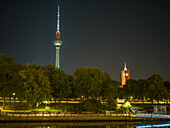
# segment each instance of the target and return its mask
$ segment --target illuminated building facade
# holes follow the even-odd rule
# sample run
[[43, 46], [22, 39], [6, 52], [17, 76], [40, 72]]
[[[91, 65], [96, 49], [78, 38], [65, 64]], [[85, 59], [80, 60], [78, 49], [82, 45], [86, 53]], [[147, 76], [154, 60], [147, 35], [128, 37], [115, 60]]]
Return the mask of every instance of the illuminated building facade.
[[121, 83], [121, 87], [124, 87], [122, 86], [126, 85], [126, 81], [130, 79], [130, 71], [128, 69], [127, 71], [126, 64], [125, 62], [124, 68], [125, 69], [121, 71], [121, 81], [122, 79]]
[[57, 18], [58, 16], [57, 20], [57, 24], [56, 37], [54, 41], [54, 44], [56, 48], [56, 56], [55, 63], [55, 67], [60, 68], [60, 66], [59, 63], [60, 65], [59, 59], [59, 55], [60, 47], [62, 44], [62, 40], [60, 36], [60, 28], [59, 30], [60, 24], [59, 18], [60, 16], [60, 6], [58, 6], [58, 14]]

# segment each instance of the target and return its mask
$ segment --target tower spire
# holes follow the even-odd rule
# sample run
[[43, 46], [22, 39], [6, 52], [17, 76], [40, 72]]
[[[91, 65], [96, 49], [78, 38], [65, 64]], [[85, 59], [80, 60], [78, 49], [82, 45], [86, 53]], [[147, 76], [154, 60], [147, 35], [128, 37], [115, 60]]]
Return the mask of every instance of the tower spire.
[[60, 6], [58, 6], [58, 14], [57, 18], [58, 16], [57, 21], [57, 31], [55, 32], [60, 32], [59, 28], [60, 26]]
[[126, 62], [124, 65], [124, 70], [127, 70], [126, 66]]

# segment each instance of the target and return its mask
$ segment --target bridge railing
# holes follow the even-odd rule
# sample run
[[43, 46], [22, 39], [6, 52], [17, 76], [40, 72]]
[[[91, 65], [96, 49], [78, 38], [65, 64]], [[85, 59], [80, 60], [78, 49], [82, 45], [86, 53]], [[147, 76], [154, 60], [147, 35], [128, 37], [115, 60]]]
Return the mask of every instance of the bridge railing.
[[132, 116], [132, 114], [64, 114], [48, 113], [43, 113], [45, 112], [37, 113], [15, 113], [2, 111], [0, 112], [1, 116], [9, 117], [13, 117], [11, 116], [16, 117], [85, 117], [83, 116], [90, 117], [95, 117], [100, 116], [98, 117], [111, 116]]
[[170, 115], [162, 114], [151, 114], [143, 113], [139, 113], [134, 115], [137, 117], [141, 117], [154, 118], [170, 118]]
[[56, 117], [64, 117], [62, 116], [71, 117], [77, 117], [81, 116], [80, 117], [84, 116], [89, 117], [95, 117], [100, 116], [98, 117], [111, 116], [115, 116], [113, 117], [120, 116], [128, 116], [139, 117], [154, 118], [170, 118], [170, 115], [160, 114], [149, 114], [145, 113], [131, 114], [125, 114], [115, 113], [99, 114], [92, 114], [90, 113], [86, 114], [88, 113], [80, 114], [67, 114], [61, 113], [59, 114], [55, 112], [48, 112], [50, 113], [44, 112], [35, 113], [25, 112], [7, 112], [0, 109], [0, 116], [11, 117], [13, 116], [18, 117], [51, 117], [49, 116]]

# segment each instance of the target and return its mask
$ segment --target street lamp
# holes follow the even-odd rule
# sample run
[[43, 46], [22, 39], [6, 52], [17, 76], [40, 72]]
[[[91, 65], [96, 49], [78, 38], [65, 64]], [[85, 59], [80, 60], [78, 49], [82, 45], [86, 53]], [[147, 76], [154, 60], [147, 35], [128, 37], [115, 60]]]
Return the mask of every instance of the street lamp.
[[46, 105], [47, 108], [47, 101], [45, 101]]
[[12, 110], [15, 110], [15, 94], [17, 93], [13, 93], [14, 103], [14, 109]]

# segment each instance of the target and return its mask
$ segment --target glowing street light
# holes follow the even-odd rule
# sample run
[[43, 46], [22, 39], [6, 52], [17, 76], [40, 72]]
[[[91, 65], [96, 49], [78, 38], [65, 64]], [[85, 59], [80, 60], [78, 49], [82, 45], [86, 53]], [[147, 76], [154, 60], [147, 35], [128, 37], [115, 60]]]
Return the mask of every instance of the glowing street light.
[[45, 101], [46, 105], [47, 107], [47, 101]]
[[13, 110], [15, 110], [15, 97], [16, 93], [13, 93], [14, 102], [14, 106]]

